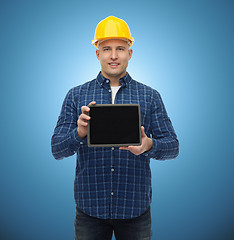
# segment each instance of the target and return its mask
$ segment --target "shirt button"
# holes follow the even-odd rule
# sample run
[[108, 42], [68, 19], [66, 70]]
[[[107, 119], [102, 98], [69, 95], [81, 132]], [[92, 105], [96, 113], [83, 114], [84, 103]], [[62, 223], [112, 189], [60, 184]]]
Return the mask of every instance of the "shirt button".
[[111, 171], [114, 172], [114, 168], [112, 168]]
[[109, 91], [110, 92], [112, 92], [110, 88]]
[[112, 191], [111, 193], [112, 197], [114, 194]]
[[109, 80], [106, 80], [106, 83], [109, 83]]
[[114, 147], [110, 148], [113, 150], [114, 150]]
[[81, 146], [83, 143], [84, 142], [80, 142]]

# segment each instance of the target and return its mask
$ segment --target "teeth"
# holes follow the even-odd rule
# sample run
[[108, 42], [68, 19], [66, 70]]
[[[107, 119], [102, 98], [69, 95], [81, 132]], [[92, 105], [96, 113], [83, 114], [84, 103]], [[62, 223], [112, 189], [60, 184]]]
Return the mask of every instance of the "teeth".
[[117, 66], [119, 64], [112, 64], [112, 63], [109, 65]]

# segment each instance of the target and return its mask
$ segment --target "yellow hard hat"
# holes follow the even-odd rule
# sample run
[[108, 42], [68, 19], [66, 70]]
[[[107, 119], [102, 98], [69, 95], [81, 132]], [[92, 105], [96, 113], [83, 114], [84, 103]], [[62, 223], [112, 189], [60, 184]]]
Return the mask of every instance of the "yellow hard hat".
[[134, 41], [134, 39], [131, 35], [130, 29], [125, 21], [119, 18], [112, 16], [110, 16], [106, 18], [99, 22], [96, 28], [95, 33], [94, 40], [92, 40], [92, 44], [97, 48], [98, 48], [98, 42], [110, 39], [120, 39], [127, 40], [129, 43], [129, 48], [133, 45]]

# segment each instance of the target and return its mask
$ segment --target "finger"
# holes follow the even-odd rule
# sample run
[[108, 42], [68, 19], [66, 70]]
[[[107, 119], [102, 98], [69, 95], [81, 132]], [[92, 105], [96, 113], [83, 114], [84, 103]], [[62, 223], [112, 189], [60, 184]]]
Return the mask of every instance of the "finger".
[[90, 120], [91, 117], [90, 117], [84, 113], [82, 113], [79, 117], [78, 121], [77, 121], [79, 126], [87, 126], [87, 121]]
[[82, 120], [80, 117], [77, 122], [79, 128], [80, 127], [82, 126], [83, 127], [84, 126], [85, 128], [88, 124], [86, 120]]
[[80, 116], [80, 120], [85, 121], [91, 120], [90, 119], [91, 117], [84, 113], [83, 112]]
[[96, 103], [96, 101], [93, 101], [89, 103], [88, 106], [82, 106], [81, 109], [82, 113], [85, 113], [90, 111], [89, 105], [90, 106], [91, 105], [95, 105]]
[[119, 147], [120, 150], [130, 150], [128, 151], [135, 150], [133, 149], [137, 146], [129, 146], [125, 147]]
[[96, 103], [96, 101], [93, 101], [89, 103], [88, 106], [91, 105], [95, 105]]
[[142, 127], [141, 125], [141, 133], [142, 137], [145, 137], [146, 135], [144, 129], [143, 125]]
[[127, 147], [119, 147], [120, 150], [129, 150], [129, 148]]
[[81, 109], [82, 113], [84, 113], [84, 114], [89, 111], [90, 111], [90, 108], [87, 106], [82, 106]]
[[93, 101], [89, 103], [88, 106], [89, 107], [96, 104], [96, 101]]
[[78, 122], [78, 126], [87, 127], [88, 123], [83, 121], [79, 121], [81, 122]]

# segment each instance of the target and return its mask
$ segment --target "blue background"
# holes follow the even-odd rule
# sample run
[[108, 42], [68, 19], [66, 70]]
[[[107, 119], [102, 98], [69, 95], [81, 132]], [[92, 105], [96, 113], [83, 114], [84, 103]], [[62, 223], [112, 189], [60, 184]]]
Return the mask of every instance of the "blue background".
[[1, 118], [1, 151], [0, 174], [1, 189], [0, 198], [0, 239], [8, 240], [19, 239], [32, 240], [63, 239], [74, 239], [74, 227], [75, 205], [73, 197], [73, 185], [75, 170], [75, 156], [59, 161], [53, 159], [50, 148], [50, 141], [64, 97], [69, 89], [96, 77], [101, 67], [95, 55], [95, 49], [91, 44], [96, 26], [99, 21], [110, 15], [122, 18], [127, 22], [136, 41], [133, 47], [133, 56], [129, 63], [128, 71], [132, 77], [158, 90], [161, 94], [180, 141], [180, 156], [175, 160], [161, 161], [151, 160], [153, 192], [152, 212], [153, 240], [198, 240], [228, 240], [234, 239], [234, 201], [233, 124], [234, 28], [234, 2], [230, 0], [176, 1], [163, 0], [147, 1], [83, 1], [26, 1], [0, 0], [0, 19], [1, 33], [0, 38]]

